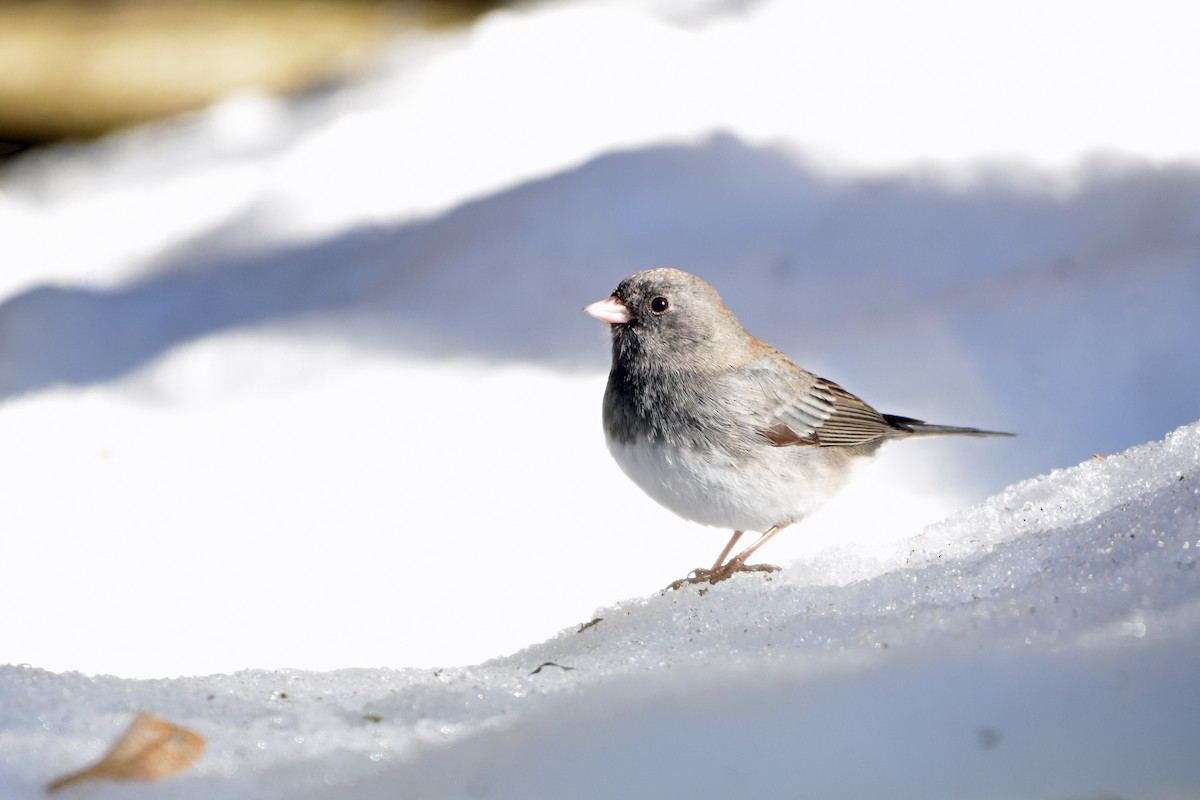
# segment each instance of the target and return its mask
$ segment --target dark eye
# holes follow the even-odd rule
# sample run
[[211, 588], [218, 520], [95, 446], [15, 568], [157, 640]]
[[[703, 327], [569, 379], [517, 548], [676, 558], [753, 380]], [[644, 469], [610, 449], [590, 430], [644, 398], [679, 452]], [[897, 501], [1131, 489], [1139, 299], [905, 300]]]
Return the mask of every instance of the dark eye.
[[656, 314], [661, 314], [666, 312], [669, 307], [669, 303], [666, 297], [658, 296], [652, 299], [650, 303], [651, 311]]

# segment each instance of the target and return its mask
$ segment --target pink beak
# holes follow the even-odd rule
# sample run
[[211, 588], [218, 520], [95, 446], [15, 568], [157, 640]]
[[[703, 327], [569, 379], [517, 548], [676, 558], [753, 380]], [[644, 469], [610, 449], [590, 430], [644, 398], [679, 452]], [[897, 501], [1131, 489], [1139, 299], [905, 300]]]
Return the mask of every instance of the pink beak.
[[586, 313], [601, 321], [614, 325], [628, 323], [631, 317], [628, 309], [624, 303], [616, 297], [612, 296], [604, 300], [590, 304], [583, 309]]

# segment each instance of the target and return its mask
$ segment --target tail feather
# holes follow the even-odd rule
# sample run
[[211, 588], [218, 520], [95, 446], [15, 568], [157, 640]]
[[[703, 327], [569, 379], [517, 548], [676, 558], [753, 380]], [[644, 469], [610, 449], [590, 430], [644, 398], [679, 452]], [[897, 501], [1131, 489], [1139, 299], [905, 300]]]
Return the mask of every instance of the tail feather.
[[986, 430], [970, 427], [964, 427], [930, 424], [921, 420], [895, 415], [883, 414], [883, 419], [894, 429], [912, 435], [956, 435], [979, 436], [1016, 436], [1012, 433]]

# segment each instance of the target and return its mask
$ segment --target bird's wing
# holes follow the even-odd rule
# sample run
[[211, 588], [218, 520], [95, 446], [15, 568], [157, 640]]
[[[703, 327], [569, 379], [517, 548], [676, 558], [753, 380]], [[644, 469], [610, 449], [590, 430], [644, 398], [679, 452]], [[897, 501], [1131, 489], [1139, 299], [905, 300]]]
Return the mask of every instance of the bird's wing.
[[896, 434], [896, 430], [879, 412], [834, 382], [815, 376], [789, 363], [787, 371], [774, 368], [753, 369], [755, 376], [767, 399], [766, 416], [756, 430], [776, 446], [803, 445], [828, 446], [847, 446], [867, 444]]

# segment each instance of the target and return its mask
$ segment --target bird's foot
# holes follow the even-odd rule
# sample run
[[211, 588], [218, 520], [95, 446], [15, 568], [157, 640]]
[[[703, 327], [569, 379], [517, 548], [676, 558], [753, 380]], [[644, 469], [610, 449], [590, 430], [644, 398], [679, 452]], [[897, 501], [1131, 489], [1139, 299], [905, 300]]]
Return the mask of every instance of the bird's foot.
[[704, 583], [713, 584], [726, 580], [736, 574], [744, 572], [773, 572], [780, 571], [781, 567], [770, 564], [745, 564], [734, 559], [718, 568], [713, 569], [697, 568], [690, 572], [687, 577], [672, 582], [666, 589], [679, 590], [683, 585]]

